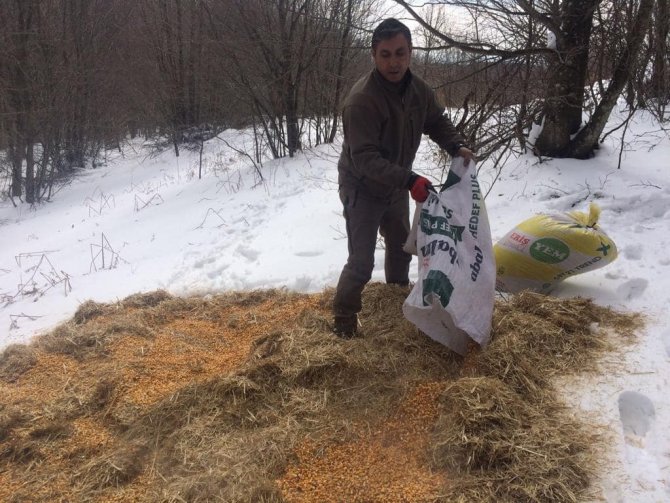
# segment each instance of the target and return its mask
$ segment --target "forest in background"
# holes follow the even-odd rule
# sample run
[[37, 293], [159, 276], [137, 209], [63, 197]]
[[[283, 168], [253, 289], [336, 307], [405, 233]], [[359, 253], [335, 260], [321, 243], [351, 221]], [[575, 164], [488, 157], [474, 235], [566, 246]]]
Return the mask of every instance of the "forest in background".
[[[267, 157], [292, 156], [303, 148], [333, 141], [338, 133], [339, 108], [352, 82], [371, 67], [369, 49], [370, 32], [389, 10], [387, 0], [0, 0], [0, 196], [33, 204], [50, 199], [59, 183], [72, 177], [79, 169], [98, 164], [106, 149], [121, 148], [126, 140], [141, 136], [159, 149], [202, 148], [203, 142], [230, 128], [254, 130], [254, 145], [245, 155], [257, 166]], [[631, 117], [640, 107], [652, 111], [667, 132], [670, 85], [668, 45], [670, 20], [669, 0], [445, 0], [420, 9], [403, 0], [392, 1], [415, 28], [412, 69], [433, 84], [457, 125], [482, 158], [499, 165], [512, 153], [531, 149], [539, 156], [589, 158], [608, 134], [604, 125], [622, 96]], [[529, 132], [534, 122], [543, 125], [538, 137], [529, 143]], [[626, 119], [616, 128], [628, 128]]]

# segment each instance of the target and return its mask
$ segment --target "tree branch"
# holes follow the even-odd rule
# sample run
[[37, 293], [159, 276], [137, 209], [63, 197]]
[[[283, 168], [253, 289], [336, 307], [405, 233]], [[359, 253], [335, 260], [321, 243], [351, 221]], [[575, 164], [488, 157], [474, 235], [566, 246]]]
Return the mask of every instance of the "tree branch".
[[448, 47], [452, 47], [457, 48], [465, 52], [487, 56], [495, 56], [506, 60], [529, 55], [555, 55], [557, 51], [547, 48], [531, 48], [512, 50], [507, 50], [499, 49], [491, 45], [482, 43], [475, 44], [459, 41], [446, 35], [433, 27], [428, 23], [404, 0], [393, 0], [411, 14], [414, 19], [425, 29], [430, 33], [448, 44]]

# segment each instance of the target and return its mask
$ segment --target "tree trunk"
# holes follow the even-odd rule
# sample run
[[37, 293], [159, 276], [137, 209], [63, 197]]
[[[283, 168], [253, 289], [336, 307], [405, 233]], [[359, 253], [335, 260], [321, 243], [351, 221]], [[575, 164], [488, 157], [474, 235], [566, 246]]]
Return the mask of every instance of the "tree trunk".
[[552, 58], [550, 75], [544, 110], [544, 122], [542, 131], [535, 144], [535, 149], [539, 154], [555, 157], [564, 157], [568, 155], [571, 135], [577, 132], [581, 126], [584, 89], [587, 79], [587, 69], [589, 50], [589, 41], [591, 33], [593, 17], [600, 0], [565, 0], [562, 5], [562, 17], [561, 33], [557, 35], [557, 54]]
[[28, 137], [26, 148], [26, 168], [25, 185], [26, 203], [32, 204], [36, 202], [37, 198], [35, 180], [35, 173], [34, 150], [33, 139]]
[[627, 83], [633, 74], [641, 47], [649, 27], [654, 0], [640, 0], [640, 6], [632, 29], [629, 35], [627, 44], [620, 59], [617, 64], [611, 81], [601, 101], [595, 110], [589, 122], [577, 135], [573, 140], [567, 152], [568, 156], [582, 159], [590, 157], [597, 146], [598, 141], [613, 108]]
[[202, 37], [203, 24], [202, 11], [195, 3], [191, 5], [189, 40], [188, 77], [187, 83], [188, 103], [188, 120], [190, 125], [195, 125], [200, 126], [202, 121], [200, 106], [200, 87], [199, 76], [202, 71], [202, 52], [203, 48]]
[[337, 63], [336, 82], [334, 99], [332, 113], [332, 125], [328, 140], [329, 143], [333, 143], [338, 129], [339, 110], [341, 97], [344, 85], [342, 76], [344, 67], [345, 58], [347, 53], [348, 41], [352, 17], [352, 4], [353, 0], [347, 0], [347, 7], [346, 22], [341, 37]]
[[176, 95], [177, 105], [177, 127], [181, 134], [190, 124], [189, 117], [189, 113], [186, 100], [187, 93], [186, 84], [185, 58], [184, 53], [185, 49], [184, 44], [184, 35], [183, 37], [184, 27], [182, 5], [181, 1], [177, 0], [175, 3], [176, 13], [176, 38], [177, 66], [176, 85], [177, 91]]
[[654, 41], [655, 45], [653, 55], [653, 65], [651, 81], [651, 95], [663, 102], [667, 101], [670, 97], [670, 88], [668, 80], [670, 79], [668, 68], [668, 36], [670, 32], [670, 2], [667, 0], [657, 0], [656, 5], [656, 12], [654, 30]]
[[15, 136], [14, 141], [9, 146], [8, 152], [11, 163], [12, 174], [11, 191], [11, 197], [20, 197], [22, 194], [22, 182], [23, 176], [22, 172], [23, 160], [22, 149], [18, 140]]
[[300, 132], [298, 117], [296, 89], [297, 86], [293, 83], [289, 83], [288, 88], [285, 92], [286, 94], [286, 123], [287, 146], [289, 157], [294, 157], [295, 152], [301, 149]]

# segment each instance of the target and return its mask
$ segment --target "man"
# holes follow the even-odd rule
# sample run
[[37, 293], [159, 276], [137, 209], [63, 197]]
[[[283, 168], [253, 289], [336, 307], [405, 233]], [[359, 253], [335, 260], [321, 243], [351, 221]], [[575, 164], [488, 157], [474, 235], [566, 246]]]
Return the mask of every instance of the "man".
[[409, 208], [408, 189], [415, 201], [425, 202], [432, 187], [429, 180], [410, 170], [424, 132], [452, 156], [461, 155], [468, 161], [475, 157], [453, 125], [444, 115], [431, 88], [409, 70], [412, 46], [410, 30], [402, 23], [390, 17], [379, 24], [372, 34], [372, 53], [375, 69], [354, 85], [345, 101], [343, 111], [344, 142], [338, 165], [340, 198], [344, 207], [349, 255], [338, 282], [333, 304], [333, 332], [340, 337], [349, 338], [356, 335], [363, 288], [371, 278], [378, 230], [385, 241], [385, 274], [387, 283], [409, 285], [408, 273], [411, 256], [402, 250], [409, 232]]

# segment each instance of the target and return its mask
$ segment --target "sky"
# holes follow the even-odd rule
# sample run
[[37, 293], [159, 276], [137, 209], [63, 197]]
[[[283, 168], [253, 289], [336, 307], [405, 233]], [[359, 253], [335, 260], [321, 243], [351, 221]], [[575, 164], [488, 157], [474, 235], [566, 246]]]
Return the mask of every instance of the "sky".
[[[24, 343], [70, 318], [83, 301], [113, 302], [135, 293], [164, 289], [175, 295], [197, 295], [264, 288], [285, 288], [302, 292], [318, 292], [335, 285], [347, 255], [345, 228], [336, 182], [340, 143], [308, 149], [293, 158], [264, 161], [259, 175], [245, 156], [229, 148], [226, 143], [251, 152], [253, 145], [247, 133], [230, 130], [204, 144], [201, 179], [198, 153], [183, 150], [178, 158], [171, 149], [156, 155], [139, 139], [129, 142], [122, 151], [107, 151], [104, 166], [83, 172], [54, 195], [51, 201], [35, 207], [0, 199], [0, 350], [9, 344]], [[648, 321], [634, 346], [626, 348], [622, 361], [602, 375], [571, 379], [561, 384], [562, 394], [578, 415], [607, 428], [613, 436], [602, 479], [596, 482], [606, 502], [670, 502], [670, 309], [670, 170], [670, 139], [647, 115], [638, 112], [630, 126], [619, 165], [620, 131], [609, 136], [593, 160], [540, 160], [530, 154], [511, 159], [497, 172], [487, 163], [478, 166], [494, 243], [523, 221], [539, 213], [561, 213], [574, 210], [587, 211], [589, 203], [596, 202], [602, 210], [599, 224], [618, 247], [619, 257], [605, 267], [566, 279], [551, 294], [560, 297], [591, 297], [599, 304], [645, 313]], [[413, 169], [439, 183], [442, 174], [434, 165], [430, 142], [425, 138]], [[383, 282], [383, 249], [378, 249], [373, 280]], [[411, 265], [411, 280], [417, 277], [416, 257]]]

